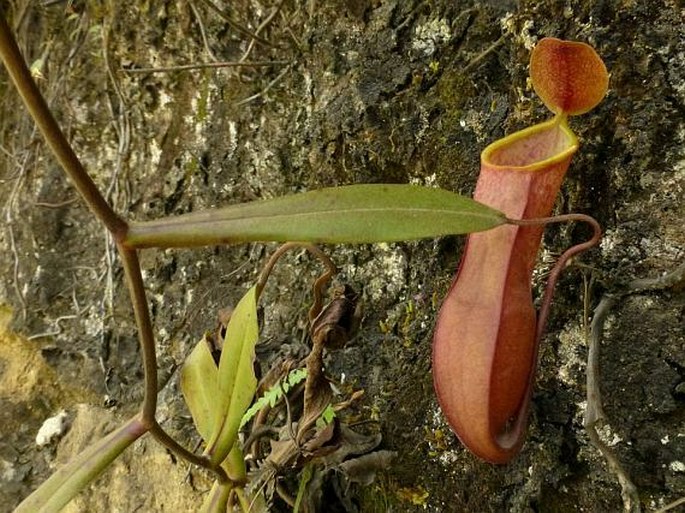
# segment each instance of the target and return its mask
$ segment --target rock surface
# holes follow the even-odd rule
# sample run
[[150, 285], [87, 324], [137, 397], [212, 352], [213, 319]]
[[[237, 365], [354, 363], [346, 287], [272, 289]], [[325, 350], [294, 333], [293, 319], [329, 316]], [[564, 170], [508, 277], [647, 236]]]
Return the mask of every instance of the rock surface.
[[[418, 183], [470, 194], [478, 172], [478, 154], [486, 144], [548, 115], [526, 81], [529, 50], [544, 35], [590, 42], [611, 70], [610, 94], [598, 108], [572, 122], [582, 142], [556, 209], [594, 214], [607, 231], [602, 247], [568, 270], [559, 288], [541, 361], [528, 441], [518, 459], [503, 468], [482, 463], [463, 450], [444, 422], [433, 395], [430, 371], [431, 330], [439, 304], [454, 274], [463, 240], [456, 237], [399, 244], [325, 248], [342, 269], [341, 278], [362, 292], [365, 316], [359, 335], [347, 348], [331, 355], [327, 369], [332, 376], [366, 392], [358, 416], [379, 422], [384, 448], [399, 455], [373, 485], [353, 490], [360, 511], [435, 512], [490, 511], [617, 512], [622, 508], [619, 484], [582, 429], [585, 389], [584, 285], [590, 283], [588, 305], [594, 306], [603, 292], [637, 277], [656, 277], [680, 265], [685, 255], [685, 161], [683, 157], [685, 98], [685, 25], [682, 6], [674, 0], [568, 1], [343, 0], [271, 3], [245, 0], [225, 3], [225, 14], [263, 39], [255, 42], [202, 2], [60, 3], [14, 2], [8, 13], [28, 62], [74, 148], [116, 209], [134, 219], [148, 219], [328, 186], [355, 183]], [[113, 426], [134, 412], [141, 397], [142, 371], [134, 324], [115, 249], [64, 177], [0, 69], [0, 196], [5, 222], [0, 234], [0, 302], [13, 309], [13, 326], [0, 334], [0, 510], [9, 511], [106, 422]], [[603, 433], [638, 486], [644, 510], [652, 510], [685, 496], [685, 344], [683, 288], [633, 295], [611, 312], [601, 356], [601, 382], [610, 427]], [[217, 310], [236, 303], [275, 246], [259, 245], [143, 252], [142, 259], [158, 344], [160, 374], [171, 379], [161, 394], [159, 419], [189, 447], [197, 442], [173, 372], [203, 331], [214, 328]], [[205, 476], [176, 460], [146, 438], [70, 506], [69, 511], [191, 511], [208, 487]], [[265, 330], [261, 353], [307, 353], [302, 343], [310, 286], [319, 268], [299, 253], [278, 266], [264, 296]], [[35, 437], [44, 420], [65, 409], [72, 427], [58, 445], [36, 448]], [[549, 228], [541, 265], [584, 236], [580, 227]], [[238, 60], [276, 64], [134, 74], [133, 69]]]

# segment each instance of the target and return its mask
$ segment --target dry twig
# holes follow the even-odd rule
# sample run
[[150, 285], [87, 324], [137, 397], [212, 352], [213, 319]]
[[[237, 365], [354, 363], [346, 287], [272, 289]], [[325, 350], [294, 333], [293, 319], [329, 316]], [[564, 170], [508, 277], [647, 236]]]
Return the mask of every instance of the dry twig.
[[667, 289], [685, 281], [685, 261], [673, 271], [657, 278], [637, 279], [632, 281], [620, 291], [611, 293], [605, 293], [595, 309], [590, 329], [587, 369], [587, 404], [584, 421], [584, 426], [592, 443], [600, 452], [607, 462], [611, 470], [616, 476], [621, 486], [624, 511], [632, 513], [639, 513], [641, 509], [638, 491], [627, 472], [623, 467], [611, 448], [601, 440], [597, 429], [600, 424], [608, 422], [603, 410], [601, 393], [599, 383], [599, 357], [600, 347], [605, 321], [611, 309], [619, 299], [628, 295], [649, 291], [655, 291]]

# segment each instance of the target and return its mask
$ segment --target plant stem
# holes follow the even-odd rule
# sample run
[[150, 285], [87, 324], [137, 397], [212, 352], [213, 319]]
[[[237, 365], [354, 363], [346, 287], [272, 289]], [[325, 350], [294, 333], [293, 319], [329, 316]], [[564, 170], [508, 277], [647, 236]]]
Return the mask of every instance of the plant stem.
[[119, 244], [118, 249], [122, 263], [138, 329], [138, 337], [143, 358], [144, 380], [144, 396], [142, 408], [142, 420], [150, 429], [156, 423], [155, 418], [158, 388], [156, 352], [155, 344], [151, 321], [138, 258], [136, 250], [126, 248]]
[[138, 328], [138, 337], [143, 357], [144, 377], [144, 396], [141, 414], [141, 420], [155, 438], [166, 447], [191, 463], [194, 463], [215, 473], [220, 482], [226, 482], [228, 479], [223, 469], [211, 465], [208, 459], [194, 454], [183, 447], [170, 437], [161, 427], [155, 418], [157, 404], [158, 382], [155, 341], [138, 258], [137, 251], [118, 244], [118, 248], [122, 262]]
[[0, 57], [4, 63], [9, 75], [14, 83], [27, 108], [57, 159], [70, 178], [90, 209], [112, 234], [116, 240], [122, 240], [128, 228], [126, 221], [118, 216], [103, 197], [92, 180], [87, 173], [65, 137], [35, 83], [12, 34], [11, 30], [4, 17], [0, 13]]
[[288, 242], [280, 246], [268, 260], [263, 269], [256, 284], [256, 296], [258, 301], [272, 271], [275, 265], [285, 252], [295, 248], [301, 248], [305, 249], [318, 258], [326, 267], [326, 272], [316, 280], [313, 286], [314, 303], [310, 309], [309, 316], [310, 323], [320, 311], [323, 303], [322, 295], [322, 291], [325, 286], [338, 271], [332, 260], [319, 248], [313, 244], [302, 242]]
[[291, 64], [290, 61], [223, 61], [219, 62], [199, 63], [193, 64], [181, 65], [152, 68], [154, 67], [122, 69], [129, 74], [138, 74], [161, 73], [184, 71], [189, 71], [212, 68], [243, 67], [263, 67], [285, 65]]
[[230, 481], [224, 469], [220, 466], [214, 466], [210, 463], [209, 458], [197, 455], [191, 452], [182, 446], [177, 442], [155, 421], [150, 428], [150, 432], [154, 438], [168, 449], [187, 461], [195, 464], [206, 469], [215, 474], [218, 481], [223, 484]]

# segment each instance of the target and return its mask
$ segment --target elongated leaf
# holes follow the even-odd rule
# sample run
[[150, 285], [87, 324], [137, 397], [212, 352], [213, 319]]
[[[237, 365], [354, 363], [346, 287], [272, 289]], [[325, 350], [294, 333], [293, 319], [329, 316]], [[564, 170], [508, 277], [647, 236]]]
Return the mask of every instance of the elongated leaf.
[[301, 476], [295, 503], [293, 509], [293, 513], [300, 513], [302, 504], [307, 490], [307, 487], [312, 477], [313, 471], [313, 463], [309, 463], [304, 466]]
[[214, 399], [214, 421], [212, 425], [212, 434], [205, 453], [214, 464], [220, 464], [228, 455], [236, 441], [241, 419], [251, 403], [257, 387], [257, 380], [253, 370], [254, 350], [258, 337], [256, 302], [256, 288], [254, 285], [242, 298], [232, 313], [227, 329], [219, 365], [217, 383], [217, 395]]
[[[196, 428], [204, 440], [208, 442], [212, 436], [214, 423], [219, 415], [219, 407], [226, 407], [218, 399], [219, 395], [218, 386], [218, 370], [205, 339], [203, 338], [198, 343], [186, 360], [181, 371], [181, 389], [194, 421]], [[235, 482], [243, 482], [246, 478], [246, 471], [244, 458], [241, 448], [238, 444], [234, 444], [228, 456], [221, 465], [231, 480]], [[205, 501], [205, 504], [213, 503], [220, 494], [218, 490], [215, 499]]]
[[247, 472], [244, 455], [240, 444], [234, 444], [227, 458], [223, 461], [221, 465], [224, 470], [231, 481], [235, 483], [243, 483], [247, 482]]
[[320, 243], [370, 243], [418, 239], [488, 230], [504, 223], [503, 214], [469, 198], [441, 189], [399, 184], [364, 184], [330, 188], [199, 212], [164, 219], [132, 224], [124, 242], [131, 247], [181, 247], [256, 241], [302, 241]]
[[200, 513], [225, 513], [227, 509], [228, 498], [233, 487], [230, 482], [222, 483], [215, 481], [209, 493], [206, 497], [199, 512]]
[[58, 470], [15, 509], [15, 513], [57, 513], [78, 493], [101, 474], [105, 468], [129, 446], [147, 431], [138, 418], [134, 417], [125, 424], [108, 435], [87, 448]]
[[197, 344], [191, 353], [186, 359], [182, 367], [180, 383], [182, 392], [192, 416], [195, 426], [204, 440], [208, 442], [213, 432], [213, 424], [216, 418], [216, 408], [218, 392], [217, 378], [218, 370], [205, 339], [203, 338]]

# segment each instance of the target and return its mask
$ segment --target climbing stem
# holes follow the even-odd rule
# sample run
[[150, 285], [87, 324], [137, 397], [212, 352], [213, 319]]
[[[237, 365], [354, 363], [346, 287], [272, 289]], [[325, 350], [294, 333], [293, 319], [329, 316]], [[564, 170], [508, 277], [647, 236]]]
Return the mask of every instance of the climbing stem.
[[147, 300], [136, 250], [126, 248], [119, 244], [118, 249], [122, 263], [138, 329], [138, 337], [143, 359], [144, 381], [144, 396], [141, 415], [143, 423], [151, 427], [155, 422], [155, 415], [157, 403], [158, 383], [156, 353], [155, 343]]
[[138, 258], [137, 251], [124, 247], [120, 244], [118, 248], [122, 262], [138, 328], [138, 337], [143, 357], [144, 379], [144, 397], [141, 409], [141, 421], [158, 441], [182, 458], [190, 462], [201, 466], [215, 473], [220, 482], [226, 482], [228, 478], [222, 468], [211, 465], [208, 460], [189, 451], [179, 444], [164, 431], [155, 418], [157, 404], [158, 382], [156, 354], [156, 350], [149, 310]]
[[209, 458], [197, 455], [191, 452], [182, 446], [177, 442], [155, 421], [150, 428], [150, 432], [155, 439], [177, 455], [189, 462], [202, 467], [214, 473], [217, 479], [221, 483], [226, 483], [230, 481], [224, 469], [220, 466], [215, 466], [210, 463]]
[[59, 162], [90, 209], [112, 234], [116, 240], [121, 240], [125, 235], [128, 229], [127, 222], [116, 214], [99, 191], [71, 147], [52, 114], [46, 102], [33, 79], [4, 16], [0, 12], [0, 57], [4, 63], [9, 75], [14, 83], [33, 119]]
[[326, 272], [316, 280], [313, 286], [314, 303], [310, 309], [309, 316], [311, 322], [320, 311], [323, 304], [322, 295], [322, 290], [330, 280], [337, 272], [337, 268], [330, 258], [319, 248], [312, 244], [300, 242], [288, 242], [280, 246], [269, 259], [265, 265], [260, 275], [256, 285], [256, 295], [258, 300], [274, 267], [283, 254], [290, 250], [297, 248], [304, 248], [319, 259], [323, 263], [326, 268]]

